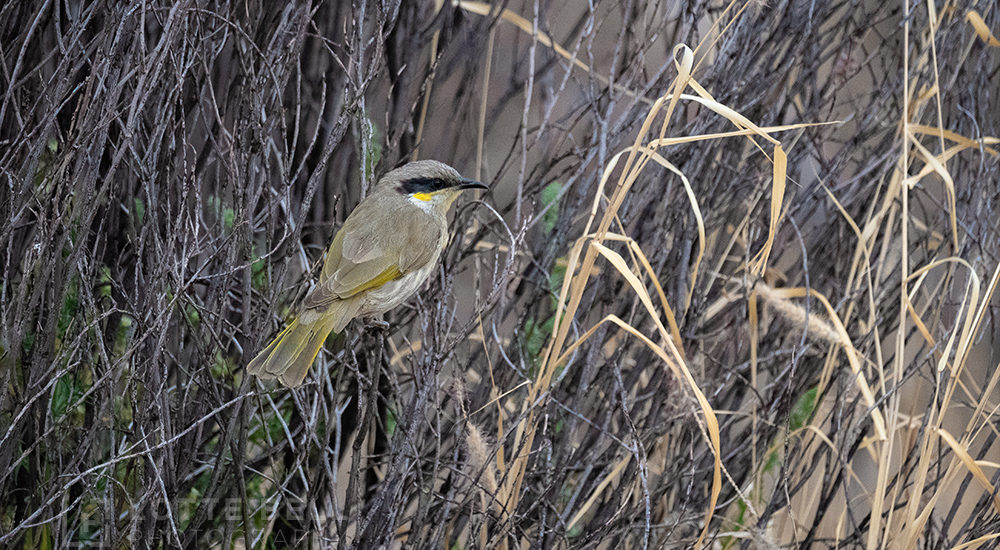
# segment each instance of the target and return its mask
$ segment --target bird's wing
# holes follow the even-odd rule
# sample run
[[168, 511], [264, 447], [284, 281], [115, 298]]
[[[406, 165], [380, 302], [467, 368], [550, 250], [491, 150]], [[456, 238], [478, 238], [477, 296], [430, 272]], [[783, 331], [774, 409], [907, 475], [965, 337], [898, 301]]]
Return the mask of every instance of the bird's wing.
[[327, 306], [335, 300], [341, 300], [381, 286], [423, 266], [434, 257], [442, 231], [441, 223], [430, 215], [408, 204], [381, 204], [379, 213], [370, 207], [374, 202], [363, 201], [348, 218], [335, 237], [329, 249], [319, 284], [306, 299], [303, 307], [311, 309]]

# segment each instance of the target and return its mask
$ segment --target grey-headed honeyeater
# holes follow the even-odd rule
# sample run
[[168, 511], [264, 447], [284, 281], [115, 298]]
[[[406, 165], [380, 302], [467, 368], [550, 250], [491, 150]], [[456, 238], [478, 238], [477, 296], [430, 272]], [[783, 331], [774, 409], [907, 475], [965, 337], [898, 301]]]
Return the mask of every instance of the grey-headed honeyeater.
[[306, 297], [297, 315], [248, 365], [247, 372], [263, 379], [277, 379], [286, 386], [293, 387], [301, 384], [330, 331], [339, 332], [354, 318], [379, 315], [399, 305], [419, 289], [435, 267], [448, 241], [447, 211], [462, 190], [475, 188], [488, 189], [483, 183], [464, 178], [454, 168], [436, 161], [413, 161], [389, 172], [378, 181], [371, 192], [351, 213], [335, 236], [327, 252], [318, 283]]

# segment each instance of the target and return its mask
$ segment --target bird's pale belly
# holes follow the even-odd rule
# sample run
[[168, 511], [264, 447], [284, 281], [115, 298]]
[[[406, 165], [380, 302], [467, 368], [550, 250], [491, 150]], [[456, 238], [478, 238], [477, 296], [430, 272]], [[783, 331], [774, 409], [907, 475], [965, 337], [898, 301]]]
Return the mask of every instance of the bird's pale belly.
[[380, 287], [369, 291], [364, 298], [364, 302], [359, 310], [357, 316], [371, 316], [378, 315], [396, 307], [407, 300], [420, 288], [437, 265], [438, 255], [435, 255], [427, 264], [419, 269], [387, 283]]

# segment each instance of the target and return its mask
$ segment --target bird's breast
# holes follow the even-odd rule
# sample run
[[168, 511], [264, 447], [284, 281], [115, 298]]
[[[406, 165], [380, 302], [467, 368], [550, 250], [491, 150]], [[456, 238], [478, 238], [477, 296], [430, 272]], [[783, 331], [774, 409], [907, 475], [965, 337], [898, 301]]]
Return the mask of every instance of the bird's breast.
[[435, 247], [434, 253], [424, 265], [405, 274], [399, 278], [388, 282], [378, 288], [368, 291], [358, 316], [371, 316], [378, 315], [396, 307], [408, 299], [419, 290], [437, 266], [440, 256], [448, 241], [447, 220], [443, 216], [435, 215], [441, 225], [438, 242], [434, 243]]
[[359, 315], [364, 316], [378, 315], [396, 307], [405, 301], [417, 292], [433, 271], [436, 266], [440, 253], [438, 252], [431, 261], [418, 269], [406, 274], [399, 278], [388, 282], [376, 289], [369, 291], [365, 297], [364, 302]]

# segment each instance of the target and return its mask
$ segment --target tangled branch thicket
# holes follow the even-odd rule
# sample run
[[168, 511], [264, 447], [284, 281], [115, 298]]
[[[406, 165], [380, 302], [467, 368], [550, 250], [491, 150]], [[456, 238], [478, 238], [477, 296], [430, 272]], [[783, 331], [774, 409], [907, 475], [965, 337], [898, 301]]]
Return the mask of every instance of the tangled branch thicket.
[[[1000, 52], [996, 4], [967, 2], [654, 1], [368, 2], [33, 1], [0, 6], [0, 441], [0, 546], [9, 547], [661, 548], [692, 547], [970, 548], [1000, 541], [996, 288], [1000, 253], [995, 205], [1000, 193]], [[438, 158], [491, 185], [492, 192], [459, 208], [444, 263], [417, 297], [387, 316], [392, 328], [383, 332], [355, 323], [326, 345], [304, 387], [287, 391], [245, 376], [244, 365], [269, 340], [309, 287], [334, 230], [378, 176], [403, 160]]]

